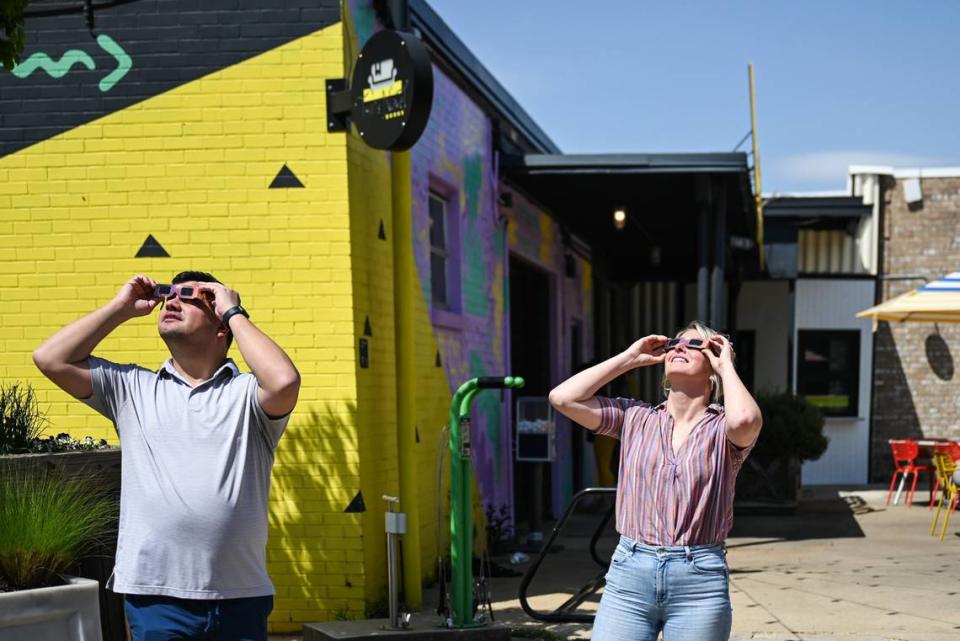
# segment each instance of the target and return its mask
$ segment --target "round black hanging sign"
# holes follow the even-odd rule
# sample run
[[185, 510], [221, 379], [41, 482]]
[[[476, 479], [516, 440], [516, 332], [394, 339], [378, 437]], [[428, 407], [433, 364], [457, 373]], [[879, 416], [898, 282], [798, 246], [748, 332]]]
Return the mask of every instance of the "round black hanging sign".
[[409, 33], [393, 31], [379, 31], [369, 39], [358, 56], [350, 88], [352, 104], [351, 118], [361, 136], [369, 146], [379, 149], [401, 151], [411, 148], [424, 130], [430, 114], [433, 94], [433, 79], [431, 62], [427, 50], [417, 37]]

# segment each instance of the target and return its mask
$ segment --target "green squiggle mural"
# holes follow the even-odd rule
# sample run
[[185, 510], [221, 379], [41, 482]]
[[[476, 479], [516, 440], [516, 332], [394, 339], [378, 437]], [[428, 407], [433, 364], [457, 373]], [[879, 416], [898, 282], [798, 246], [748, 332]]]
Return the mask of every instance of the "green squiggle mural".
[[29, 77], [36, 69], [40, 68], [53, 78], [58, 79], [64, 76], [75, 64], [81, 64], [89, 70], [95, 70], [95, 64], [92, 58], [84, 51], [75, 49], [70, 49], [59, 60], [55, 61], [46, 54], [41, 52], [35, 53], [22, 63], [12, 69], [12, 74], [21, 79]]
[[[80, 49], [70, 49], [58, 60], [54, 60], [45, 53], [41, 52], [34, 53], [26, 60], [12, 69], [11, 73], [19, 79], [24, 79], [30, 76], [38, 69], [45, 71], [48, 75], [56, 79], [63, 77], [76, 65], [82, 65], [92, 72], [96, 67], [95, 61], [90, 55]], [[103, 50], [115, 58], [118, 66], [110, 73], [99, 81], [98, 86], [101, 92], [108, 92], [127, 74], [132, 67], [132, 59], [122, 47], [108, 35], [102, 34], [97, 37], [97, 42]]]
[[122, 47], [115, 42], [111, 37], [105, 34], [102, 34], [97, 37], [97, 41], [103, 50], [110, 54], [117, 60], [118, 64], [115, 70], [102, 79], [99, 84], [99, 89], [103, 92], [107, 92], [111, 90], [116, 83], [124, 77], [132, 67], [132, 62], [131, 58]]

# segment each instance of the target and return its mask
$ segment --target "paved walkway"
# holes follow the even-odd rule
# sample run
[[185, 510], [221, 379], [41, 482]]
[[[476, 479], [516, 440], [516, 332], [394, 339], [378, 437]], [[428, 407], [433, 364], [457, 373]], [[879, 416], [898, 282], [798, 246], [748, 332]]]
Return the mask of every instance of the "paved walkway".
[[[733, 640], [878, 641], [960, 641], [960, 516], [955, 515], [944, 541], [928, 535], [933, 516], [924, 505], [884, 507], [885, 492], [879, 490], [843, 491], [826, 488], [806, 492], [806, 498], [797, 513], [787, 516], [739, 516], [728, 544], [734, 614]], [[576, 537], [563, 539], [566, 550], [550, 556], [544, 566], [544, 578], [531, 586], [534, 608], [546, 610], [561, 604], [595, 569], [586, 561], [587, 522], [572, 523]], [[494, 605], [501, 619], [522, 626], [534, 626], [514, 598], [504, 598]], [[590, 639], [589, 626], [566, 624], [545, 626], [561, 638]], [[516, 579], [496, 579], [495, 594], [515, 594]], [[596, 609], [596, 600], [583, 605], [585, 610]], [[613, 537], [604, 540], [608, 551], [612, 549]]]
[[[943, 543], [928, 534], [933, 515], [920, 503], [911, 508], [882, 505], [885, 493], [877, 489], [850, 491], [823, 488], [808, 491], [798, 512], [785, 516], [739, 516], [728, 544], [734, 614], [733, 641], [959, 641], [960, 635], [960, 516], [955, 514]], [[589, 537], [600, 515], [576, 517], [560, 540], [564, 549], [549, 556], [530, 591], [532, 607], [544, 611], [554, 609], [599, 570], [586, 553]], [[548, 625], [532, 621], [521, 609], [516, 597], [519, 578], [497, 578], [492, 581], [496, 619], [531, 633], [545, 629], [560, 639], [590, 639], [590, 626], [571, 624]], [[601, 551], [609, 557], [616, 540], [612, 532], [602, 540]], [[581, 606], [585, 612], [597, 609], [598, 595]], [[434, 591], [427, 591], [424, 602], [432, 609], [437, 601]]]

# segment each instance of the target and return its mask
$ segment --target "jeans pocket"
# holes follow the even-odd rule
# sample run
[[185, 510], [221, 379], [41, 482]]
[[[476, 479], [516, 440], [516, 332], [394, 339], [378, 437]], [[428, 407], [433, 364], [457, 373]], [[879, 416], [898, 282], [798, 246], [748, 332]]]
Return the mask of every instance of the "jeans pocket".
[[621, 544], [618, 544], [612, 556], [611, 561], [611, 566], [616, 565], [620, 565], [631, 555], [631, 551]]
[[728, 573], [728, 567], [725, 559], [723, 555], [718, 553], [709, 553], [694, 556], [691, 563], [691, 568], [694, 573], [713, 576], [726, 576]]

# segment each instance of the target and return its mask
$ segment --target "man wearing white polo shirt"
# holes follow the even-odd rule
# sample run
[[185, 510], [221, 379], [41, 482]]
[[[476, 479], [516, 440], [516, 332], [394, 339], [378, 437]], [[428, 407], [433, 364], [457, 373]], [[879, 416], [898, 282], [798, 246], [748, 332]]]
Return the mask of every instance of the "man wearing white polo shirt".
[[[123, 449], [120, 522], [115, 570], [106, 587], [125, 595], [127, 617], [135, 641], [150, 639], [205, 639], [221, 641], [267, 641], [266, 619], [272, 609], [274, 589], [266, 572], [267, 504], [274, 451], [297, 402], [301, 376], [286, 353], [251, 321], [236, 292], [204, 272], [181, 272], [167, 286], [140, 274], [126, 283], [111, 302], [63, 328], [37, 348], [33, 355], [37, 367], [57, 385], [113, 421]], [[122, 365], [91, 355], [99, 342], [122, 323], [158, 310], [158, 331], [172, 357], [155, 371], [136, 365]], [[234, 338], [251, 373], [241, 373], [227, 353]]]

